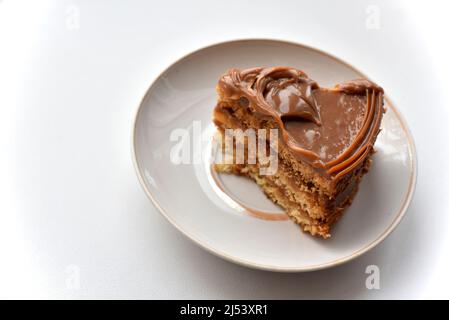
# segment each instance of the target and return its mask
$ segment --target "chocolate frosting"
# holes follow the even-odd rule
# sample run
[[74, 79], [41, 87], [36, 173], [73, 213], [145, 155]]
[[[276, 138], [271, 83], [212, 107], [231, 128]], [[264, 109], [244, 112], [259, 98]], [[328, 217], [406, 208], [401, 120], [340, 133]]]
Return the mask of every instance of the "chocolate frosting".
[[309, 163], [315, 168], [323, 170], [334, 179], [339, 179], [359, 166], [371, 151], [380, 127], [383, 111], [383, 89], [369, 80], [363, 79], [353, 80], [339, 84], [332, 88], [322, 88], [302, 71], [293, 68], [285, 67], [263, 68], [259, 67], [245, 70], [231, 69], [219, 79], [218, 90], [224, 100], [238, 100], [240, 104], [245, 104], [260, 117], [273, 119], [280, 129], [282, 139], [295, 156]]

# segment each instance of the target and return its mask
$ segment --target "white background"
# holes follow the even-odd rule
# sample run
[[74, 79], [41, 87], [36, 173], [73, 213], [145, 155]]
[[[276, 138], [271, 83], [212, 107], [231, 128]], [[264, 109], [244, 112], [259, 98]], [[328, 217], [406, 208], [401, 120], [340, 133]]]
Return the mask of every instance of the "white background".
[[[449, 195], [447, 161], [449, 154], [449, 107], [447, 103], [449, 82], [448, 9], [445, 1], [192, 1], [28, 1], [0, 0], [0, 298], [368, 298], [448, 298], [449, 271]], [[304, 43], [329, 52], [351, 63], [382, 85], [408, 121], [417, 145], [419, 174], [415, 197], [402, 223], [386, 241], [359, 259], [333, 269], [301, 274], [281, 274], [252, 270], [229, 263], [206, 252], [181, 235], [157, 212], [140, 187], [132, 164], [130, 142], [133, 115], [141, 97], [155, 77], [173, 61], [192, 50], [219, 41], [249, 37], [277, 38]], [[367, 290], [365, 268], [371, 264], [378, 265], [381, 273], [380, 290]], [[379, 29], [373, 29], [369, 19], [376, 10], [379, 14]], [[73, 273], [79, 273], [79, 288], [73, 285]]]

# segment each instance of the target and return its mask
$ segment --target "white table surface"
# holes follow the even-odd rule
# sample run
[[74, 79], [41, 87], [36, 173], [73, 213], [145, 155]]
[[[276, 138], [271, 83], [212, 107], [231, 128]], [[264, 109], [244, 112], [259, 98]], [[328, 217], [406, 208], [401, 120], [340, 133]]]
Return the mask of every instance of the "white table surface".
[[[422, 1], [286, 1], [281, 4], [273, 1], [169, 1], [0, 1], [0, 298], [301, 298], [448, 298], [449, 271], [449, 195], [447, 161], [449, 154], [449, 109], [446, 91], [449, 85], [449, 47], [446, 39], [449, 23], [444, 2]], [[359, 259], [333, 269], [301, 274], [280, 274], [249, 269], [229, 263], [204, 251], [183, 236], [158, 213], [140, 187], [132, 164], [130, 142], [132, 120], [139, 101], [154, 77], [176, 59], [193, 50], [208, 44], [231, 39], [253, 37], [293, 40], [325, 50], [353, 64], [382, 85], [408, 121], [417, 145], [419, 173], [415, 197], [402, 223], [386, 241]], [[380, 290], [367, 290], [365, 268], [373, 264], [380, 267]]]

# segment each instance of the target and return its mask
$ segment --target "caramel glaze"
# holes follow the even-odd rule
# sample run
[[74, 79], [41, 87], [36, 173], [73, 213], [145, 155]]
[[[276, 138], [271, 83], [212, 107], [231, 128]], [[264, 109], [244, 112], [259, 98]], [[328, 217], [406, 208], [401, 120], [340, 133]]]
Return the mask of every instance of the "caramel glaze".
[[285, 67], [263, 68], [259, 67], [245, 70], [232, 69], [220, 78], [217, 89], [223, 101], [237, 101], [241, 105], [246, 106], [258, 116], [264, 119], [273, 119], [280, 129], [281, 137], [294, 156], [308, 163], [321, 172], [325, 173], [335, 182], [358, 167], [369, 154], [379, 132], [382, 116], [385, 111], [383, 107], [383, 89], [370, 81], [365, 79], [358, 79], [339, 84], [331, 88], [322, 88], [302, 71], [293, 68]]

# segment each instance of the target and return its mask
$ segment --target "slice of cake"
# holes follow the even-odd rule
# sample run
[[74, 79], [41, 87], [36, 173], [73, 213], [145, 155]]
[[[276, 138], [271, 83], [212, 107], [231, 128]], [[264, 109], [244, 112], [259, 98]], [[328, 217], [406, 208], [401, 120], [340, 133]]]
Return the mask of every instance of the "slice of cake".
[[[256, 181], [270, 199], [285, 209], [287, 214], [306, 231], [324, 238], [330, 237], [330, 227], [351, 203], [357, 191], [362, 177], [369, 169], [375, 141], [380, 129], [381, 120], [384, 112], [383, 101], [383, 89], [370, 81], [363, 79], [354, 80], [339, 84], [332, 88], [322, 88], [302, 71], [286, 67], [256, 68], [244, 70], [231, 69], [220, 78], [217, 88], [219, 99], [214, 111], [214, 121], [223, 136], [222, 143], [228, 139], [228, 132], [240, 132], [232, 136], [233, 153], [230, 161], [214, 164], [215, 171], [244, 175]], [[276, 168], [271, 172], [262, 170], [269, 164], [260, 157], [260, 151], [265, 148], [264, 153], [276, 153]], [[258, 142], [262, 138], [270, 142], [263, 146], [257, 143], [257, 152], [250, 147], [251, 134], [240, 134], [250, 131], [254, 133]], [[245, 146], [243, 158], [236, 159], [237, 150], [241, 145]]]

